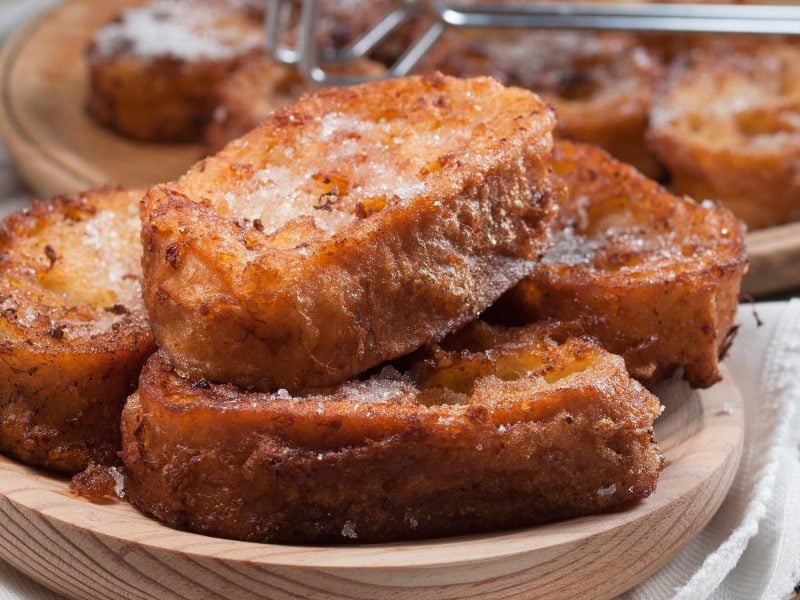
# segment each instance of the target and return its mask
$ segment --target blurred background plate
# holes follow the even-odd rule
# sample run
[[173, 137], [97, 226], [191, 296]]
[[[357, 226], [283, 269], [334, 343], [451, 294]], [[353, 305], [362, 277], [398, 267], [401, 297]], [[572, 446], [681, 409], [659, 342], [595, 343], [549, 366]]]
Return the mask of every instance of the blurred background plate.
[[204, 148], [196, 145], [139, 143], [120, 136], [100, 126], [90, 117], [85, 108], [88, 91], [88, 73], [84, 53], [92, 33], [125, 7], [137, 3], [130, 0], [111, 0], [103, 2], [88, 0], [72, 0], [44, 12], [14, 34], [5, 44], [0, 60], [0, 90], [3, 96], [0, 111], [0, 128], [7, 150], [19, 172], [32, 189], [43, 196], [76, 191], [105, 184], [118, 184], [127, 186], [146, 185], [175, 179], [204, 155]]
[[[205, 154], [205, 148], [197, 145], [140, 143], [122, 137], [98, 125], [84, 109], [88, 88], [88, 74], [84, 53], [92, 32], [125, 7], [142, 2], [135, 0], [111, 0], [104, 2], [89, 0], [70, 0], [43, 13], [8, 40], [0, 57], [0, 128], [7, 150], [20, 174], [35, 192], [44, 196], [76, 191], [105, 184], [118, 184], [128, 186], [147, 185], [176, 179]], [[752, 270], [743, 283], [743, 293], [757, 296], [800, 287], [800, 222], [754, 232], [747, 238]]]

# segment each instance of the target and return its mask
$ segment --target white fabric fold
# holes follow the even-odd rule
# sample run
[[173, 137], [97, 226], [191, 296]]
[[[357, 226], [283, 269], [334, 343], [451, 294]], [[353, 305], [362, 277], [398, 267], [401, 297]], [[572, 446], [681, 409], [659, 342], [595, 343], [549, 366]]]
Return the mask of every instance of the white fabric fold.
[[707, 527], [674, 559], [653, 577], [624, 596], [631, 600], [687, 599], [744, 600], [788, 598], [796, 581], [800, 559], [800, 496], [797, 492], [800, 469], [797, 433], [800, 423], [800, 301], [794, 300], [790, 303], [759, 304], [756, 308], [763, 325], [759, 327], [749, 305], [741, 307], [738, 317], [741, 327], [726, 364], [735, 377], [743, 395], [746, 416], [745, 447], [738, 472], [728, 497]]

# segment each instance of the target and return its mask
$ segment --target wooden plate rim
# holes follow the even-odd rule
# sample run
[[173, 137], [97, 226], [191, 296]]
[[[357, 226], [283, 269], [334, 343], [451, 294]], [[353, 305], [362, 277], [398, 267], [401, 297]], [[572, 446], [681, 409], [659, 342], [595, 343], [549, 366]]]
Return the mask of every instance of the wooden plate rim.
[[[72, 2], [67, 1], [47, 8], [26, 23], [6, 40], [0, 53], [0, 86], [2, 86], [2, 102], [4, 110], [0, 111], [0, 132], [6, 140], [18, 141], [30, 149], [44, 156], [59, 169], [63, 170], [72, 180], [88, 187], [95, 185], [87, 176], [63, 161], [46, 146], [39, 145], [22, 124], [17, 116], [14, 102], [11, 96], [11, 89], [10, 80], [14, 70], [16, 57], [22, 53], [37, 31], [64, 10], [70, 10]], [[9, 152], [13, 158], [18, 159], [14, 154], [14, 148], [12, 144], [7, 144]], [[36, 188], [36, 181], [29, 183]]]
[[[718, 478], [721, 469], [731, 470], [731, 476], [723, 482], [725, 494], [732, 483], [742, 449], [744, 427], [742, 398], [729, 370], [724, 368], [724, 380], [710, 389], [696, 392], [702, 401], [702, 427], [688, 440], [690, 449], [718, 457], [716, 461], [704, 464], [695, 481], [681, 488], [665, 490], [663, 483], [669, 485], [679, 473], [669, 473], [669, 465], [654, 495], [630, 509], [616, 513], [586, 517], [514, 531], [412, 542], [347, 546], [287, 546], [244, 542], [214, 538], [170, 529], [135, 512], [133, 508], [121, 502], [110, 505], [94, 505], [73, 497], [70, 506], [83, 506], [84, 511], [64, 510], [64, 497], [70, 494], [50, 488], [46, 490], [46, 500], [41, 499], [41, 489], [32, 490], [29, 485], [22, 485], [18, 475], [28, 472], [34, 478], [43, 477], [42, 473], [19, 465], [7, 459], [0, 459], [0, 498], [5, 498], [17, 508], [38, 511], [54, 522], [86, 530], [95, 535], [161, 552], [173, 552], [200, 559], [215, 559], [259, 565], [311, 569], [381, 570], [437, 568], [469, 565], [545, 551], [609, 534], [620, 528], [635, 529], [640, 521], [670, 510], [670, 505], [691, 497], [701, 488]], [[127, 521], [131, 517], [141, 520], [141, 530], [123, 537], [113, 534], [114, 520], [90, 519], [84, 514], [87, 510], [101, 516], [120, 507], [128, 511]], [[65, 480], [52, 478], [58, 485], [66, 488]], [[682, 453], [685, 461], [688, 450]]]

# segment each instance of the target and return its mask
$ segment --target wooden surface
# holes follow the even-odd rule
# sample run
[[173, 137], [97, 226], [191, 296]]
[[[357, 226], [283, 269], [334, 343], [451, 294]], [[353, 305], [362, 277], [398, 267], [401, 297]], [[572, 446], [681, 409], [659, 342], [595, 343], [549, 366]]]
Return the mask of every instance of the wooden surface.
[[[84, 110], [88, 84], [84, 52], [92, 31], [121, 8], [138, 0], [112, 0], [104, 2], [89, 0], [71, 0], [43, 14], [9, 40], [0, 58], [0, 88], [2, 92], [0, 111], [0, 128], [9, 152], [22, 176], [36, 192], [44, 196], [94, 187], [102, 184], [143, 185], [175, 179], [204, 154], [203, 147], [188, 145], [145, 144], [128, 140], [106, 130], [95, 123]], [[751, 259], [751, 270], [743, 285], [744, 294], [762, 295], [800, 286], [800, 222], [753, 233], [749, 236], [748, 247]]]
[[523, 530], [486, 535], [408, 543], [341, 547], [293, 547], [228, 541], [171, 530], [143, 516], [121, 500], [98, 506], [68, 495], [67, 482], [0, 458], [0, 512], [5, 527], [0, 528], [0, 557], [37, 580], [67, 596], [80, 599], [133, 598], [186, 599], [253, 598], [437, 598], [609, 598], [637, 584], [665, 564], [707, 523], [724, 499], [735, 474], [743, 442], [743, 410], [739, 393], [729, 371], [724, 381], [709, 390], [693, 393], [681, 382], [670, 382], [658, 391], [667, 409], [657, 423], [656, 436], [666, 457], [666, 466], [654, 495], [624, 512], [577, 519]]
[[798, 222], [749, 233], [747, 240], [747, 245], [750, 262], [750, 273], [744, 278], [743, 293], [759, 296], [793, 289], [796, 295], [800, 286], [800, 222]]
[[7, 150], [22, 177], [42, 196], [76, 191], [104, 184], [143, 185], [174, 179], [203, 156], [203, 147], [172, 144], [146, 144], [128, 140], [101, 127], [92, 120], [85, 109], [88, 86], [88, 73], [84, 54], [91, 34], [96, 28], [135, 0], [71, 0], [41, 14], [7, 41], [0, 56], [0, 128]]

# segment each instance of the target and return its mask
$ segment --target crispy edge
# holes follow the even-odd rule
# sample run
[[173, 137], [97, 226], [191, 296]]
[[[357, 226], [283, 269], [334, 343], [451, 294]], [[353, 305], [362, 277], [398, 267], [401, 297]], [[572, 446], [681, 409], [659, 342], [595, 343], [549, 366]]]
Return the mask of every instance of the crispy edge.
[[298, 543], [375, 542], [471, 533], [521, 526], [622, 508], [652, 492], [663, 461], [652, 439], [652, 424], [661, 407], [657, 399], [628, 377], [620, 358], [605, 354], [597, 366], [562, 389], [540, 389], [532, 394], [525, 382], [490, 383], [479, 401], [463, 406], [425, 406], [403, 402], [385, 404], [349, 398], [314, 397], [283, 400], [199, 381], [193, 384], [176, 376], [164, 358], [155, 354], [145, 367], [138, 392], [130, 398], [123, 415], [123, 456], [127, 475], [126, 492], [134, 506], [171, 526], [209, 535], [263, 542]]
[[[629, 277], [626, 273], [576, 266], [560, 268], [541, 265], [528, 277], [504, 296], [493, 311], [494, 318], [524, 321], [553, 318], [578, 324], [578, 329], [595, 336], [610, 351], [623, 356], [632, 375], [646, 383], [657, 382], [682, 368], [684, 377], [693, 387], [708, 388], [720, 379], [718, 360], [726, 353], [735, 332], [734, 322], [742, 278], [747, 269], [744, 227], [721, 206], [713, 207], [730, 233], [721, 237], [716, 259], [690, 263], [682, 261], [670, 269], [643, 277]], [[692, 200], [674, 196], [630, 167], [613, 159], [599, 148], [559, 141], [556, 151], [561, 160], [577, 165], [579, 177], [568, 201], [574, 202], [581, 193], [581, 177], [592, 186], [601, 178], [607, 178], [610, 193], [619, 194], [620, 190], [636, 198], [639, 203], [658, 198], [692, 210], [696, 205]]]
[[[117, 454], [120, 444], [119, 417], [126, 398], [135, 387], [141, 367], [155, 346], [147, 322], [131, 318], [120, 327], [88, 339], [65, 343], [37, 332], [20, 342], [0, 341], [0, 450], [26, 463], [67, 472], [77, 472], [92, 462], [110, 464], [118, 461]], [[43, 221], [47, 223], [55, 216], [71, 211], [86, 211], [93, 194], [118, 193], [122, 188], [109, 188], [73, 196], [59, 196], [48, 202], [34, 202], [30, 209], [10, 215], [0, 223], [0, 251], [18, 235], [24, 235]]]
[[[296, 254], [267, 248], [254, 259], [245, 255], [240, 226], [217, 215], [202, 202], [203, 190], [245, 173], [246, 152], [276, 125], [286, 126], [310, 118], [310, 112], [372, 98], [373, 102], [389, 101], [394, 93], [411, 91], [420, 94], [443, 91], [447, 78], [440, 75], [381, 83], [376, 96], [368, 86], [323, 90], [295, 106], [276, 111], [263, 125], [216, 156], [200, 163], [178, 183], [151, 188], [143, 204], [144, 297], [159, 345], [165, 348], [183, 374], [265, 390], [283, 387], [293, 391], [339, 383], [385, 360], [400, 356], [465, 324], [529, 271], [531, 261], [544, 244], [554, 198], [561, 192], [549, 175], [552, 113], [531, 94], [528, 109], [538, 122], [489, 145], [492, 161], [483, 173], [463, 172], [457, 160], [447, 162], [433, 195], [417, 198], [410, 208], [386, 210], [364, 220], [347, 234], [304, 246], [306, 259], [298, 260]], [[180, 189], [196, 196], [192, 202]]]

